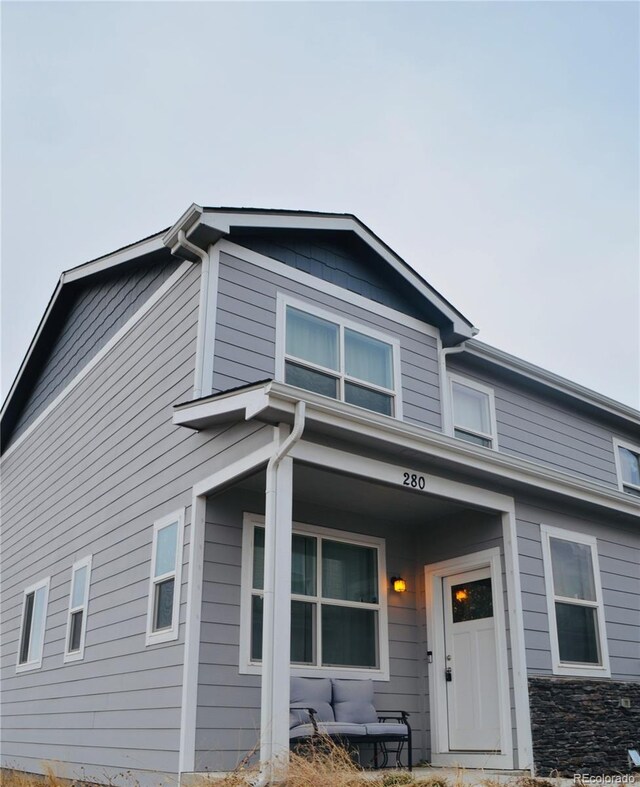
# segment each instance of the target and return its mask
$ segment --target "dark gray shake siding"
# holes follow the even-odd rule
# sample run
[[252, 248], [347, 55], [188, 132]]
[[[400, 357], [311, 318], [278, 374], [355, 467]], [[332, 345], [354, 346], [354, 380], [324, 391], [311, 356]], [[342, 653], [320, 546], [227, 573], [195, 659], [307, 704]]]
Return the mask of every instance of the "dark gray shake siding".
[[439, 430], [441, 426], [437, 347], [435, 338], [406, 325], [402, 314], [394, 321], [375, 313], [376, 304], [372, 302], [371, 312], [323, 293], [321, 279], [315, 289], [232, 256], [222, 253], [220, 262], [213, 388], [218, 391], [266, 378], [273, 378], [275, 373], [276, 299], [278, 292], [293, 296], [399, 339], [401, 347], [402, 388], [404, 419], [408, 422]]
[[125, 273], [111, 272], [86, 284], [79, 283], [67, 316], [54, 342], [42, 372], [34, 386], [16, 425], [13, 440], [20, 435], [77, 374], [116, 333], [140, 307], [166, 280], [178, 267], [179, 261], [167, 254], [165, 258], [138, 264]]
[[516, 508], [528, 673], [538, 675], [552, 675], [552, 668], [549, 629], [542, 554], [540, 523], [596, 536], [612, 678], [619, 680], [640, 680], [640, 536], [637, 523], [620, 524], [614, 528], [604, 519], [576, 515], [565, 509], [548, 505], [517, 503]]
[[[191, 491], [193, 483], [256, 445], [253, 434], [265, 428], [255, 424], [243, 424], [200, 435], [171, 425], [172, 404], [188, 399], [192, 394], [200, 269], [194, 265], [42, 423], [3, 459], [2, 648], [2, 761], [26, 771], [40, 771], [44, 760], [68, 762], [68, 775], [102, 778], [130, 768], [143, 783], [159, 781], [150, 771], [177, 772], [178, 758]], [[184, 506], [186, 510], [179, 640], [145, 647], [145, 638], [153, 521]], [[42, 669], [16, 675], [17, 650], [24, 588], [49, 575], [51, 579]], [[89, 554], [93, 555], [84, 661], [63, 663], [72, 564]], [[246, 437], [248, 449], [238, 445]]]

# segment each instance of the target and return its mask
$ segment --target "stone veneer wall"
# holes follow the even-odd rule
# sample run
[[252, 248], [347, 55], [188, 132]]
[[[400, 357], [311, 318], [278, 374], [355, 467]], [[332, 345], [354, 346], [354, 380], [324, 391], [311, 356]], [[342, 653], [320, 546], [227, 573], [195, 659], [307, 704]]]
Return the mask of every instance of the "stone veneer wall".
[[[577, 773], [586, 773], [590, 775], [609, 775], [629, 772], [627, 750], [640, 747], [640, 683], [590, 679], [532, 677], [529, 682], [534, 761], [537, 775], [544, 776], [553, 775], [572, 776]], [[631, 703], [630, 709], [621, 708], [619, 703], [622, 698], [628, 698]]]

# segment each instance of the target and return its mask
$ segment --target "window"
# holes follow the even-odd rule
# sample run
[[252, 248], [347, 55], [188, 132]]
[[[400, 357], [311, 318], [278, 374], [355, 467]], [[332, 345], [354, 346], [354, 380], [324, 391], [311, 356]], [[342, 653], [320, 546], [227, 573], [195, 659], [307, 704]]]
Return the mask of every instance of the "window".
[[178, 639], [178, 626], [184, 519], [184, 509], [154, 522], [149, 601], [146, 645]]
[[389, 416], [401, 417], [399, 358], [399, 345], [395, 340], [300, 302], [279, 298], [280, 327], [278, 332], [280, 368], [279, 378], [288, 384]]
[[497, 431], [495, 413], [494, 394], [491, 388], [455, 374], [449, 374], [450, 396], [452, 415], [452, 423], [449, 430], [455, 437], [484, 447], [497, 449]]
[[50, 578], [46, 578], [26, 589], [24, 595], [17, 666], [16, 670], [20, 672], [40, 668], [42, 661]]
[[[386, 638], [386, 594], [383, 540], [295, 523], [292, 541], [291, 603], [291, 661], [293, 674], [316, 674], [324, 669], [335, 677], [344, 673], [345, 677], [363, 675], [386, 678], [388, 671], [388, 656]], [[262, 654], [262, 633], [264, 582], [264, 518], [248, 514], [245, 518], [243, 542], [243, 578], [241, 650], [242, 671], [258, 673]]]
[[586, 535], [558, 529], [541, 525], [542, 542], [552, 653], [553, 670], [555, 674], [568, 675], [610, 676], [601, 586], [600, 581], [596, 539]]
[[617, 474], [619, 487], [621, 491], [640, 497], [640, 446], [633, 445], [614, 438], [614, 445]]
[[73, 564], [71, 581], [64, 662], [80, 660], [84, 657], [84, 650], [88, 601], [92, 560], [91, 555]]

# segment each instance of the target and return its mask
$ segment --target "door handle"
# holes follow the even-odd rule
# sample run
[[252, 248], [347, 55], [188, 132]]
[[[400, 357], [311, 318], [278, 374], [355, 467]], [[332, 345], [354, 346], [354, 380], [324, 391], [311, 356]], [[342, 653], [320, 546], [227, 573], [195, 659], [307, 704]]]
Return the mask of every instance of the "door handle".
[[445, 670], [445, 678], [446, 682], [451, 682], [452, 680], [452, 668], [448, 666]]

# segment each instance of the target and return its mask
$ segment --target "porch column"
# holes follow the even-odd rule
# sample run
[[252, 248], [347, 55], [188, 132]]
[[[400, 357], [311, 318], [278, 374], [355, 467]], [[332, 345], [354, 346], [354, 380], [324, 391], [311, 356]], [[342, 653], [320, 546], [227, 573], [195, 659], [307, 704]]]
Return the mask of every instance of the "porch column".
[[291, 553], [292, 524], [293, 459], [285, 456], [274, 469], [271, 480], [267, 473], [265, 523], [264, 587], [261, 703], [260, 756], [264, 777], [269, 778], [276, 758], [284, 762], [288, 756], [289, 742], [290, 654], [290, 637]]

